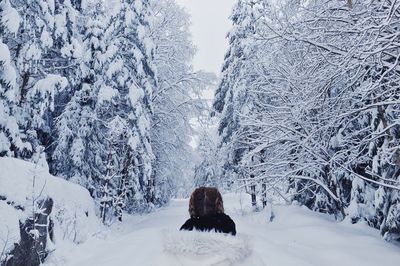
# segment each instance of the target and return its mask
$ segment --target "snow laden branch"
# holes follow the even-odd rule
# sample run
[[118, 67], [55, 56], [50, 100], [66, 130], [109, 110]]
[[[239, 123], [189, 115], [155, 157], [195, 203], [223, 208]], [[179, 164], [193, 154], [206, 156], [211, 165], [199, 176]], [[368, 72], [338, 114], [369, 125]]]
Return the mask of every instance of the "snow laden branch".
[[224, 63], [222, 76], [213, 106], [221, 117], [219, 132], [221, 139], [219, 146], [220, 157], [224, 158], [220, 164], [225, 174], [240, 186], [251, 191], [252, 197], [273, 193], [272, 187], [281, 189], [281, 193], [313, 210], [333, 214], [340, 219], [348, 217], [354, 222], [365, 219], [372, 227], [380, 228], [382, 236], [389, 240], [398, 237], [400, 198], [400, 75], [399, 66], [400, 50], [399, 41], [400, 5], [399, 1], [361, 2], [348, 1], [296, 2], [290, 1], [273, 6], [266, 1], [250, 1], [242, 0], [235, 6], [232, 16], [233, 27], [229, 34], [230, 46]]

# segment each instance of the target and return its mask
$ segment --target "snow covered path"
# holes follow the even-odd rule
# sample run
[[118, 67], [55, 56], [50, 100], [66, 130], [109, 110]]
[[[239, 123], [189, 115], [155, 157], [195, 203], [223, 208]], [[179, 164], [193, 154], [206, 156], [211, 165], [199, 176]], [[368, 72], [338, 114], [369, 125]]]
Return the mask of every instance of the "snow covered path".
[[[230, 215], [236, 223], [238, 235], [247, 235], [254, 249], [253, 253], [268, 266], [284, 266], [288, 265], [305, 266], [327, 266], [331, 265], [366, 266], [390, 266], [397, 265], [400, 260], [400, 246], [387, 243], [382, 240], [377, 231], [361, 224], [353, 225], [344, 222], [338, 223], [328, 216], [315, 213], [297, 206], [274, 206], [275, 218], [270, 224], [266, 220], [266, 211], [254, 214], [249, 212], [249, 203], [240, 204], [237, 195], [224, 195], [226, 213]], [[93, 237], [83, 244], [78, 246], [59, 246], [55, 254], [50, 257], [46, 265], [94, 265], [98, 266], [113, 265], [154, 265], [157, 260], [163, 252], [162, 241], [162, 230], [177, 230], [187, 218], [187, 200], [173, 200], [168, 207], [146, 216], [136, 216], [126, 217], [123, 223], [114, 225], [106, 232], [102, 232]], [[198, 265], [202, 265], [200, 261]]]

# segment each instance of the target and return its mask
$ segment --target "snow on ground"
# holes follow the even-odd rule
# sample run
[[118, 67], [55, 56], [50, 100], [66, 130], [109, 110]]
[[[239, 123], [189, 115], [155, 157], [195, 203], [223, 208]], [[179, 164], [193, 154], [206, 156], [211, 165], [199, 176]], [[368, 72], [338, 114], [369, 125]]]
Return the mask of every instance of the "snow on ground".
[[37, 207], [33, 202], [37, 202], [42, 199], [48, 196], [52, 198], [54, 202], [53, 210], [50, 216], [54, 223], [54, 237], [56, 242], [62, 242], [79, 243], [83, 242], [99, 228], [99, 223], [95, 214], [94, 203], [88, 192], [85, 188], [49, 174], [47, 169], [31, 163], [17, 159], [11, 158], [0, 158], [0, 258], [3, 250], [7, 253], [20, 238], [19, 225], [19, 220], [23, 221], [32, 214], [32, 208]]
[[[151, 214], [143, 215], [125, 216], [122, 223], [117, 222], [109, 227], [100, 227], [95, 216], [93, 202], [84, 188], [48, 174], [46, 169], [17, 159], [0, 158], [0, 252], [5, 247], [7, 251], [19, 237], [18, 220], [26, 218], [31, 207], [31, 200], [38, 195], [49, 196], [54, 199], [54, 208], [52, 217], [55, 222], [56, 237], [55, 250], [46, 261], [46, 265], [100, 265], [208, 265], [224, 257], [235, 258], [218, 265], [228, 265], [232, 261], [245, 258], [251, 251], [250, 256], [241, 265], [254, 265], [283, 266], [287, 265], [306, 266], [327, 266], [332, 265], [367, 266], [371, 265], [392, 266], [400, 261], [400, 245], [392, 244], [383, 241], [378, 232], [364, 224], [352, 225], [346, 221], [341, 223], [326, 215], [315, 213], [301, 206], [273, 206], [274, 220], [270, 222], [271, 207], [257, 213], [252, 213], [248, 195], [228, 194], [224, 196], [226, 214], [231, 216], [236, 223], [238, 235], [234, 238], [225, 237], [221, 234], [209, 233], [178, 232], [179, 228], [188, 217], [187, 209], [188, 199], [173, 199], [169, 205]], [[193, 254], [206, 254], [210, 248], [207, 244], [210, 238], [209, 245], [214, 245], [219, 254], [182, 259], [179, 255], [180, 251]], [[233, 256], [242, 252], [244, 256]], [[26, 211], [18, 210], [21, 206]], [[218, 245], [224, 246], [218, 249]]]
[[[247, 195], [239, 195], [229, 194], [224, 196], [226, 213], [230, 215], [236, 223], [239, 238], [248, 239], [253, 250], [252, 256], [258, 258], [259, 265], [278, 266], [292, 265], [301, 266], [327, 266], [331, 265], [366, 266], [394, 266], [400, 261], [400, 246], [384, 242], [377, 231], [363, 224], [352, 225], [346, 222], [336, 222], [332, 217], [312, 212], [300, 206], [273, 206], [275, 217], [271, 223], [266, 211], [252, 214]], [[188, 217], [187, 210], [188, 200], [177, 199], [172, 201], [168, 206], [153, 213], [141, 216], [125, 216], [123, 223], [115, 223], [106, 231], [97, 234], [84, 243], [78, 246], [71, 245], [59, 246], [57, 251], [48, 259], [46, 265], [94, 265], [98, 266], [123, 265], [172, 265], [171, 260], [163, 250], [163, 238], [166, 232], [170, 234], [178, 229]], [[197, 260], [193, 265], [205, 265], [205, 261]], [[185, 266], [190, 264], [180, 263]]]

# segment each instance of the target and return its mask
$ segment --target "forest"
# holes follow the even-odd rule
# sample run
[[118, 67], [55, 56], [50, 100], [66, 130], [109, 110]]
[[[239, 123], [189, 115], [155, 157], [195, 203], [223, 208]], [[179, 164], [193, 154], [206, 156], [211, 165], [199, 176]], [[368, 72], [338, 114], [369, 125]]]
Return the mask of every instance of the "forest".
[[122, 215], [122, 210], [130, 212], [144, 211], [163, 204], [182, 189], [184, 178], [190, 171], [194, 156], [192, 149], [188, 144], [193, 130], [190, 124], [190, 119], [199, 115], [206, 110], [206, 102], [197, 96], [214, 81], [213, 74], [193, 71], [190, 64], [195, 48], [190, 39], [188, 15], [172, 1], [120, 1], [119, 6], [113, 9], [102, 1], [52, 1], [48, 0], [26, 1], [15, 1], [3, 0], [0, 7], [1, 21], [1, 92], [0, 154], [33, 162], [48, 167], [51, 174], [63, 177], [88, 189], [101, 210], [100, 218], [105, 219]]
[[[252, 212], [263, 212], [269, 205], [280, 204], [305, 206], [312, 211], [329, 215], [339, 222], [364, 223], [378, 231], [385, 241], [399, 243], [400, 235], [400, 2], [396, 0], [284, 0], [236, 0], [230, 18], [232, 26], [227, 34], [228, 46], [219, 74], [193, 68], [193, 58], [197, 49], [190, 32], [191, 22], [190, 14], [174, 0], [0, 0], [0, 158], [3, 174], [0, 178], [0, 210], [11, 207], [23, 211], [46, 202], [27, 198], [18, 203], [6, 185], [9, 166], [18, 167], [10, 158], [29, 162], [50, 174], [85, 188], [93, 201], [96, 219], [106, 226], [124, 220], [124, 215], [147, 214], [169, 205], [172, 199], [188, 197], [194, 188], [201, 186], [215, 186], [223, 193], [245, 193], [251, 202]], [[211, 89], [215, 91], [214, 100], [205, 99], [204, 92]], [[7, 245], [0, 246], [0, 265]], [[71, 202], [75, 202], [74, 195], [69, 195]]]
[[399, 240], [400, 226], [400, 75], [400, 3], [396, 1], [290, 1], [275, 6], [272, 1], [238, 1], [231, 16], [233, 27], [228, 36], [230, 45], [222, 69], [222, 74], [213, 103], [214, 113], [220, 116], [218, 131], [220, 139], [215, 155], [222, 164], [209, 166], [217, 172], [215, 179], [228, 188], [234, 183], [252, 194], [255, 207], [257, 195], [265, 203], [269, 194], [277, 194], [286, 202], [297, 202], [315, 211], [334, 215], [339, 221], [348, 218], [354, 223], [362, 220], [379, 230], [386, 240]]

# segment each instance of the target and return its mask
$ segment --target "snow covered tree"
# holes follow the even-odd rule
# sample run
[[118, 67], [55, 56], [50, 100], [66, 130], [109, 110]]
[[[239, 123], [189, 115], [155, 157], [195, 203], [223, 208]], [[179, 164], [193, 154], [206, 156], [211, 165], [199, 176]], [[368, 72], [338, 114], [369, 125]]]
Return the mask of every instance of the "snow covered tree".
[[[250, 109], [252, 104], [252, 100], [248, 93], [253, 83], [252, 78], [247, 71], [254, 66], [254, 61], [249, 60], [254, 52], [253, 45], [255, 42], [254, 35], [256, 31], [259, 16], [260, 4], [262, 7], [262, 1], [239, 0], [235, 5], [231, 17], [233, 26], [228, 35], [229, 43], [228, 51], [225, 57], [222, 69], [222, 76], [218, 87], [216, 91], [213, 107], [216, 112], [220, 113], [219, 135], [221, 136], [221, 141], [220, 145], [223, 171], [222, 175], [233, 180], [242, 180], [250, 176], [249, 172], [245, 168], [240, 166], [242, 158], [249, 148], [241, 139], [244, 136], [250, 138], [242, 129], [243, 112]], [[253, 186], [252, 181], [248, 185]]]
[[31, 151], [31, 146], [23, 141], [20, 134], [20, 126], [15, 116], [17, 111], [18, 95], [17, 74], [14, 67], [13, 67], [11, 55], [8, 45], [3, 42], [3, 38], [11, 38], [18, 32], [20, 19], [18, 12], [13, 8], [8, 0], [0, 2], [0, 156], [17, 156]]
[[[132, 163], [136, 170], [130, 174], [131, 189], [128, 197], [126, 206], [128, 211], [132, 211], [143, 210], [153, 205], [155, 201], [155, 184], [153, 172], [154, 154], [151, 146], [150, 133], [153, 109], [151, 99], [156, 83], [155, 71], [153, 63], [154, 49], [154, 45], [148, 35], [150, 25], [149, 18], [151, 11], [149, 1], [121, 1], [120, 21], [122, 22], [117, 29], [125, 34], [122, 36], [117, 36], [122, 48], [122, 61], [126, 69], [122, 69], [122, 73], [130, 73], [124, 77], [126, 78], [124, 85], [121, 75], [116, 75], [118, 83], [126, 89], [120, 88], [121, 98], [121, 107], [127, 103], [127, 111], [120, 110], [120, 116], [126, 120], [127, 124], [127, 149], [132, 152]], [[113, 67], [109, 68], [112, 72]]]
[[190, 122], [207, 108], [205, 101], [201, 97], [202, 91], [210, 86], [214, 80], [213, 75], [199, 71], [194, 71], [191, 64], [195, 50], [189, 31], [190, 21], [187, 12], [173, 0], [151, 1], [154, 19], [150, 29], [150, 36], [153, 40], [155, 45], [154, 56], [154, 64], [157, 70], [157, 86], [154, 91], [152, 98], [154, 113], [151, 131], [152, 146], [155, 154], [154, 174], [156, 185], [156, 199], [158, 203], [162, 204], [181, 192], [187, 193], [185, 186], [192, 175], [195, 160], [193, 148], [189, 144], [195, 132]]
[[54, 126], [53, 120], [59, 110], [58, 99], [60, 93], [67, 88], [68, 82], [66, 78], [67, 71], [75, 66], [74, 61], [70, 62], [66, 52], [73, 41], [72, 35], [74, 20], [76, 15], [74, 7], [70, 1], [38, 0], [27, 1], [12, 0], [3, 2], [5, 6], [13, 6], [15, 12], [4, 15], [5, 23], [8, 16], [12, 16], [12, 26], [19, 32], [4, 35], [3, 42], [9, 47], [11, 60], [16, 69], [16, 83], [19, 91], [15, 96], [15, 104], [14, 117], [20, 126], [23, 139], [30, 144], [31, 148], [13, 155], [24, 158], [38, 157], [46, 158], [45, 153], [52, 149]]
[[218, 187], [222, 188], [225, 187], [221, 183], [222, 180], [220, 179], [217, 161], [218, 154], [216, 149], [217, 145], [213, 139], [214, 139], [211, 134], [207, 132], [203, 132], [199, 138], [199, 143], [197, 149], [200, 159], [200, 163], [196, 166], [194, 174], [194, 187], [207, 186]]
[[152, 90], [156, 83], [151, 63], [153, 54], [152, 43], [147, 37], [149, 7], [147, 1], [122, 1], [119, 12], [114, 16], [108, 16], [101, 1], [90, 5], [84, 11], [88, 20], [85, 25], [84, 36], [84, 56], [80, 68], [81, 84], [59, 118], [57, 123], [58, 135], [57, 146], [54, 152], [55, 161], [54, 172], [87, 187], [100, 205], [102, 219], [110, 213], [115, 214], [121, 219], [121, 208], [129, 212], [143, 211], [151, 207], [154, 201], [154, 182], [152, 173], [153, 155], [150, 143], [151, 105]]
[[[97, 134], [101, 134], [95, 113], [96, 97], [94, 86], [96, 75], [102, 68], [102, 66], [96, 57], [104, 46], [101, 42], [102, 35], [105, 31], [103, 27], [106, 17], [101, 15], [101, 6], [93, 7], [92, 11], [87, 13], [88, 20], [83, 34], [85, 37], [83, 62], [79, 66], [80, 71], [81, 83], [66, 106], [63, 112], [57, 119], [57, 145], [53, 154], [54, 160], [52, 171], [56, 174], [63, 176], [76, 182], [86, 187], [94, 194], [94, 183], [95, 177], [99, 176], [103, 169], [101, 168], [102, 154], [107, 150], [105, 145]], [[85, 152], [85, 148], [91, 149], [90, 153]]]
[[[398, 61], [399, 48], [397, 40], [399, 3], [391, 1], [368, 2], [338, 1], [310, 2], [290, 1], [277, 5], [268, 5], [267, 1], [251, 1], [257, 23], [251, 36], [242, 46], [242, 51], [252, 51], [241, 59], [240, 75], [234, 76], [234, 83], [223, 78], [221, 88], [227, 84], [229, 89], [242, 87], [242, 98], [226, 98], [227, 102], [220, 101], [218, 97], [223, 94], [220, 88], [215, 108], [241, 104], [244, 108], [233, 108], [239, 118], [235, 124], [235, 139], [227, 139], [226, 146], [232, 145], [237, 151], [246, 146], [233, 166], [246, 174], [244, 182], [256, 183], [261, 190], [256, 193], [277, 193], [286, 201], [297, 201], [316, 211], [334, 214], [340, 220], [347, 216], [354, 222], [365, 220], [372, 226], [378, 228], [386, 239], [398, 239], [398, 195], [399, 191], [398, 140], [398, 130], [399, 78]], [[223, 128], [230, 124], [223, 117], [219, 126]], [[232, 149], [221, 148], [219, 152], [229, 154]], [[247, 15], [247, 20], [251, 20], [252, 15]]]

